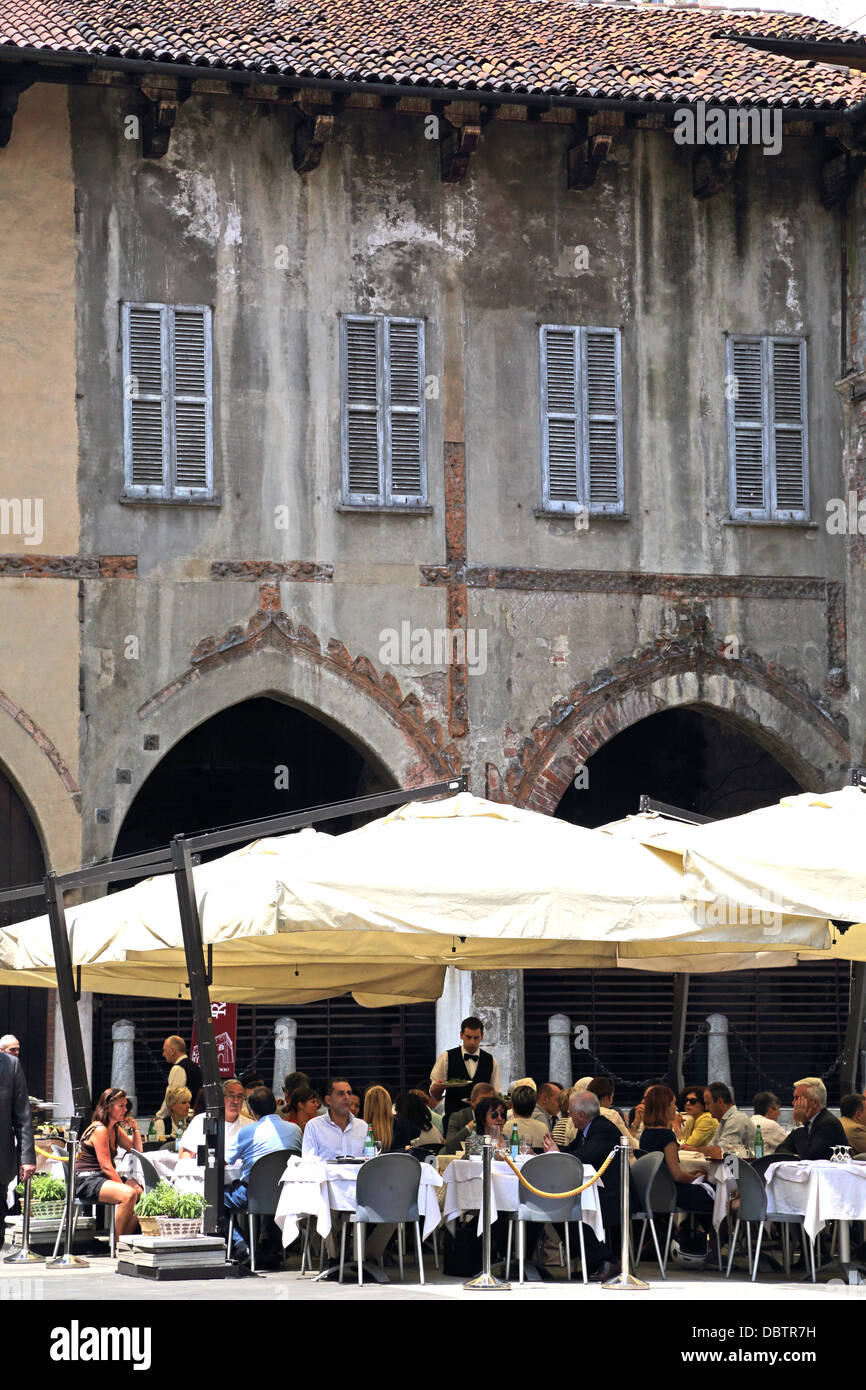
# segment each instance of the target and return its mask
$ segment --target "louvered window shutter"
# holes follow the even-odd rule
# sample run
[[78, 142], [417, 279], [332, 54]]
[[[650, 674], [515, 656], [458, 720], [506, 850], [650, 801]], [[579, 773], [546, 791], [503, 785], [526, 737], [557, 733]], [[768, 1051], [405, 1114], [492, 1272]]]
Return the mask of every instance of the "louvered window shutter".
[[344, 496], [351, 504], [383, 503], [383, 442], [381, 348], [381, 322], [373, 318], [346, 318], [342, 320], [343, 456], [343, 480]]
[[385, 383], [387, 392], [386, 431], [385, 442], [389, 466], [388, 502], [394, 504], [423, 504], [426, 500], [424, 381], [424, 353], [423, 324], [414, 320], [385, 319]]
[[623, 500], [620, 386], [621, 376], [619, 330], [585, 329], [584, 334], [584, 406], [586, 475], [585, 494], [590, 512], [615, 513], [622, 510]]
[[575, 512], [584, 507], [597, 514], [622, 512], [623, 500], [620, 334], [616, 329], [579, 328], [543, 325], [540, 332], [540, 352], [541, 358], [543, 503], [545, 510]]
[[168, 335], [167, 312], [165, 306], [124, 304], [123, 310], [124, 433], [125, 437], [125, 488], [131, 496], [168, 496], [170, 484], [170, 432], [168, 414]]
[[768, 500], [764, 399], [765, 356], [760, 339], [728, 339], [728, 389], [729, 441], [732, 498], [731, 503], [732, 516], [744, 518], [766, 516]]
[[172, 405], [173, 441], [173, 491], [179, 497], [209, 496], [212, 491], [212, 445], [211, 332], [211, 310], [207, 307], [184, 307], [174, 308], [172, 315], [172, 347], [173, 387]]
[[750, 520], [799, 520], [808, 518], [808, 458], [805, 389], [805, 345], [804, 341], [767, 337], [743, 337], [727, 339], [729, 457], [732, 518]]
[[781, 341], [774, 338], [771, 342], [771, 378], [770, 391], [773, 469], [775, 487], [774, 512], [797, 520], [808, 515], [805, 389], [805, 344], [801, 342]]

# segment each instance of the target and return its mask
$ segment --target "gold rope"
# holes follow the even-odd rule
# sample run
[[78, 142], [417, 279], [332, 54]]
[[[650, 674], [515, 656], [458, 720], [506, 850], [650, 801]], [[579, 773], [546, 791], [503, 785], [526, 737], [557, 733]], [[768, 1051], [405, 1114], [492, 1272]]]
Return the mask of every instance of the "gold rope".
[[36, 1147], [36, 1153], [47, 1159], [64, 1162], [68, 1161], [68, 1155], [64, 1154], [58, 1154], [46, 1151], [37, 1146]]
[[535, 1195], [544, 1198], [558, 1200], [576, 1196], [598, 1181], [619, 1151], [617, 1146], [608, 1156], [592, 1178], [578, 1187], [567, 1192], [559, 1193], [544, 1192], [534, 1187], [524, 1178], [519, 1170], [505, 1151], [501, 1151], [499, 1155], [517, 1175], [520, 1183]]

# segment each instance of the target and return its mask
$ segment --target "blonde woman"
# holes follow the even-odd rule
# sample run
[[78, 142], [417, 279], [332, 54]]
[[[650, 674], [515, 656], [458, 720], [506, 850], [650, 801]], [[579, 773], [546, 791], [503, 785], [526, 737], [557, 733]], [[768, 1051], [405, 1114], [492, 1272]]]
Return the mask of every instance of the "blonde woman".
[[372, 1130], [373, 1136], [381, 1144], [381, 1153], [405, 1151], [412, 1140], [417, 1139], [421, 1133], [419, 1126], [409, 1121], [403, 1116], [394, 1114], [391, 1096], [385, 1088], [380, 1086], [373, 1086], [366, 1091], [364, 1099], [363, 1120]]
[[559, 1148], [564, 1148], [574, 1140], [576, 1133], [570, 1114], [570, 1099], [576, 1088], [570, 1087], [562, 1091], [559, 1097], [559, 1118], [554, 1125], [551, 1132], [552, 1138]]
[[157, 1142], [163, 1142], [175, 1139], [181, 1120], [185, 1129], [189, 1122], [192, 1099], [191, 1091], [186, 1086], [168, 1087], [165, 1096], [165, 1102], [169, 1113], [164, 1117], [156, 1117], [155, 1123]]

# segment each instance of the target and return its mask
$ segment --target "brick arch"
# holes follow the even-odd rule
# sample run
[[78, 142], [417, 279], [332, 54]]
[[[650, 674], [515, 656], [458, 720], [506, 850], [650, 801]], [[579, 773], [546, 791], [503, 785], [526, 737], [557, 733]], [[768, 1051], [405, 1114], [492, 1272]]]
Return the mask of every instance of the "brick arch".
[[777, 670], [750, 656], [735, 660], [694, 645], [671, 644], [665, 652], [641, 653], [573, 688], [568, 698], [557, 701], [534, 725], [500, 783], [495, 767], [488, 770], [488, 793], [503, 796], [517, 805], [552, 815], [577, 771], [603, 744], [643, 719], [664, 710], [687, 706], [731, 722], [765, 748], [806, 788], [821, 790], [838, 785], [850, 760], [846, 728], [825, 703], [800, 686], [785, 681]]
[[[417, 695], [403, 692], [390, 672], [380, 673], [366, 655], [351, 656], [343, 644], [333, 639], [324, 644], [309, 628], [295, 626], [283, 612], [258, 611], [245, 626], [232, 627], [222, 638], [206, 637], [193, 650], [188, 668], [146, 700], [138, 711], [139, 727], [159, 737], [159, 761], [186, 735], [226, 708], [261, 696], [283, 700], [335, 730], [398, 786], [412, 787], [454, 776], [460, 769], [460, 752], [454, 743], [447, 744], [440, 723], [425, 717]], [[122, 797], [115, 796], [116, 822], [119, 828], [146, 776], [124, 787]]]
[[73, 773], [44, 729], [9, 695], [0, 690], [0, 709], [8, 718], [0, 716], [0, 769], [9, 780], [25, 805], [39, 839], [46, 865], [61, 871], [79, 866], [81, 850], [80, 789]]

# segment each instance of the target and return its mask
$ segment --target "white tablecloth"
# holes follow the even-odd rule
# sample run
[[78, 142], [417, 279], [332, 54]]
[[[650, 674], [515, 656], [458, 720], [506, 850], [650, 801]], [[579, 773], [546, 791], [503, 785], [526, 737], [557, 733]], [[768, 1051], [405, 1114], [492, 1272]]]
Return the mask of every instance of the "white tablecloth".
[[774, 1163], [765, 1175], [768, 1195], [768, 1219], [772, 1219], [773, 1212], [784, 1214], [803, 1214], [805, 1232], [812, 1240], [830, 1220], [866, 1220], [866, 1164], [854, 1162], [839, 1164], [822, 1161], [795, 1161]]
[[[291, 1245], [298, 1235], [298, 1217], [304, 1215], [316, 1216], [318, 1234], [325, 1239], [332, 1229], [332, 1212], [354, 1212], [356, 1208], [356, 1186], [360, 1164], [341, 1164], [314, 1158], [301, 1159], [292, 1155], [281, 1179], [281, 1189], [275, 1219], [283, 1234], [283, 1246]], [[423, 1221], [422, 1239], [426, 1239], [440, 1223], [442, 1218], [435, 1189], [442, 1186], [442, 1179], [431, 1165], [422, 1164], [418, 1203], [420, 1215]]]
[[[482, 1164], [480, 1160], [457, 1159], [447, 1166], [444, 1177], [446, 1191], [445, 1198], [444, 1221], [452, 1227], [461, 1212], [479, 1211], [478, 1232], [482, 1230], [481, 1204], [482, 1198]], [[519, 1203], [518, 1178], [504, 1162], [495, 1159], [492, 1165], [492, 1204], [491, 1221], [495, 1220], [500, 1212], [516, 1211]], [[604, 1227], [596, 1188], [603, 1183], [603, 1177], [598, 1184], [593, 1184], [580, 1195], [582, 1219], [590, 1226], [600, 1240], [604, 1240]], [[593, 1177], [595, 1170], [591, 1165], [584, 1165], [584, 1182]], [[518, 1158], [517, 1165], [520, 1169], [530, 1156]]]
[[680, 1166], [690, 1174], [700, 1170], [704, 1179], [712, 1188], [714, 1202], [712, 1220], [717, 1231], [727, 1213], [729, 1197], [737, 1188], [736, 1180], [729, 1176], [723, 1161], [714, 1161], [697, 1154], [679, 1152]]
[[[159, 1177], [167, 1180], [181, 1192], [204, 1193], [204, 1169], [198, 1166], [194, 1157], [181, 1157], [176, 1151], [160, 1150], [143, 1155], [154, 1167]], [[118, 1158], [116, 1165], [119, 1172], [131, 1175], [138, 1169], [130, 1153]], [[239, 1178], [243, 1170], [242, 1160], [225, 1167], [225, 1181], [227, 1185]]]

